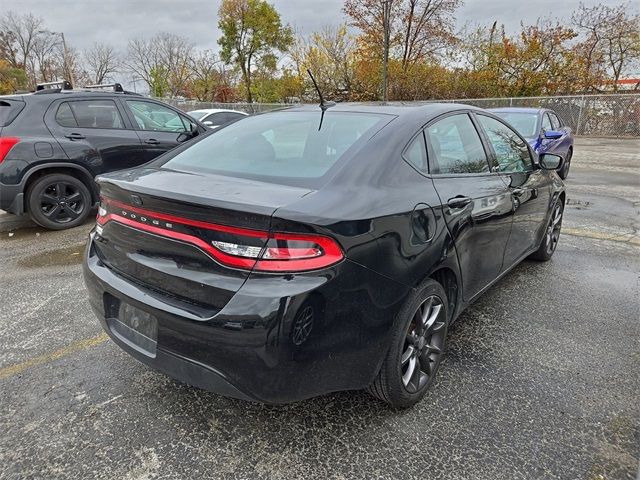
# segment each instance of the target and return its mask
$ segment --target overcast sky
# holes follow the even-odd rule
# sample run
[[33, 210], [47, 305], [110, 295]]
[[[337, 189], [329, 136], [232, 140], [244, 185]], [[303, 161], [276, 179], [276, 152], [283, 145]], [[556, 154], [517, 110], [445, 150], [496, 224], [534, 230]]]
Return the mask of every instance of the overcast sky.
[[[111, 44], [125, 50], [128, 39], [135, 37], [147, 37], [161, 31], [183, 34], [200, 48], [217, 48], [216, 41], [219, 35], [217, 24], [217, 12], [220, 0], [0, 0], [0, 14], [10, 10], [22, 13], [31, 12], [44, 17], [48, 30], [64, 32], [68, 43], [82, 50], [97, 41]], [[568, 18], [577, 5], [579, 1], [561, 2], [554, 0], [468, 0], [457, 12], [457, 23], [461, 28], [466, 22], [489, 24], [496, 20], [505, 24], [508, 30], [516, 29], [521, 21], [532, 24], [539, 17]], [[342, 10], [343, 0], [272, 0], [285, 21], [304, 33], [314, 31], [325, 25], [334, 25], [346, 21]], [[601, 3], [615, 5], [621, 2], [613, 0], [585, 0], [586, 5]]]

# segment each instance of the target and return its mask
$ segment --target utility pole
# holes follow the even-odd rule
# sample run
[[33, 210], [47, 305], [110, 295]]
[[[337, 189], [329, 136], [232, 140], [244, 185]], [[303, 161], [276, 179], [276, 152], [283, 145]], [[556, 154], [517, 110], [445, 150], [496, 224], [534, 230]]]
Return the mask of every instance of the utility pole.
[[69, 54], [64, 34], [63, 32], [54, 32], [46, 30], [42, 30], [37, 33], [44, 33], [53, 36], [55, 35], [60, 37], [62, 42], [63, 52], [63, 67], [65, 76], [69, 77], [64, 79], [67, 80], [74, 86], [75, 84], [73, 76], [73, 72], [71, 66], [69, 62]]
[[385, 104], [388, 100], [388, 63], [390, 43], [390, 17], [393, 0], [382, 0], [383, 26], [384, 47], [383, 58], [383, 101]]

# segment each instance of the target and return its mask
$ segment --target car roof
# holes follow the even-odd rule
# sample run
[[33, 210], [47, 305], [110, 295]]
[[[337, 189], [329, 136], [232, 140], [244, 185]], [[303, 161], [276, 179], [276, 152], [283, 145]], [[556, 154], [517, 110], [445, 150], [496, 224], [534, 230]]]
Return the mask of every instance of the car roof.
[[246, 115], [248, 115], [247, 113], [242, 111], [230, 109], [198, 109], [196, 110], [191, 110], [187, 112], [188, 114], [195, 113], [201, 113], [208, 114], [224, 112], [234, 113], [238, 113]]
[[142, 95], [132, 92], [122, 92], [106, 91], [79, 89], [72, 89], [56, 90], [43, 90], [36, 92], [19, 93], [10, 95], [0, 96], [0, 99], [9, 99], [26, 101], [30, 102], [43, 101], [49, 100], [50, 101], [69, 96], [80, 97], [84, 96], [95, 97], [118, 97], [133, 98], [137, 99], [144, 98]]
[[511, 112], [516, 113], [533, 113], [538, 114], [546, 111], [549, 109], [541, 108], [537, 108], [515, 107], [503, 107], [501, 108], [492, 108], [487, 110], [494, 112], [502, 112], [507, 113]]
[[[360, 103], [347, 103], [339, 103], [329, 108], [327, 111], [334, 112], [371, 113], [392, 115], [410, 120], [414, 118], [421, 119], [425, 121], [441, 114], [457, 110], [473, 110], [482, 111], [483, 109], [469, 105], [452, 103], [420, 103], [416, 102], [408, 103], [395, 102], [395, 103], [368, 102]], [[319, 104], [304, 104], [282, 109], [276, 111], [319, 111]]]

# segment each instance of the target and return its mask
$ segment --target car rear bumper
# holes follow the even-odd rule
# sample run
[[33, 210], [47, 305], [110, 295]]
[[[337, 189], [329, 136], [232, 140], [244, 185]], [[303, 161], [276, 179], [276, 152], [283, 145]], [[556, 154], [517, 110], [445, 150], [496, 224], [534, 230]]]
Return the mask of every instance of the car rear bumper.
[[0, 209], [15, 214], [20, 215], [24, 213], [24, 197], [22, 185], [8, 185], [0, 182]]
[[[211, 318], [199, 318], [162, 295], [126, 279], [105, 266], [93, 252], [91, 238], [85, 255], [84, 276], [91, 305], [105, 330], [120, 347], [145, 364], [186, 383], [231, 397], [267, 403], [288, 403], [334, 391], [364, 388], [372, 382], [386, 353], [395, 315], [409, 292], [409, 288], [348, 260], [327, 270], [301, 275], [251, 275], [225, 306]], [[157, 320], [157, 336], [152, 346], [145, 347], [146, 340], [137, 341], [117, 317], [118, 308], [109, 306], [123, 302], [147, 313]], [[303, 329], [304, 318], [310, 311], [313, 317], [310, 329]]]

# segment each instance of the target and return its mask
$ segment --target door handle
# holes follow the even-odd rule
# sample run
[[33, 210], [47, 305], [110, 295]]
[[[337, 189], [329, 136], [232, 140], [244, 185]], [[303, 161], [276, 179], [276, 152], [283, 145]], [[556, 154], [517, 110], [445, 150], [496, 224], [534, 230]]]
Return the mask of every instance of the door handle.
[[459, 195], [448, 200], [447, 205], [451, 208], [463, 208], [470, 204], [473, 200], [469, 197]]
[[64, 136], [72, 140], [78, 140], [87, 138], [83, 135], [79, 133], [71, 133], [67, 135]]
[[524, 194], [525, 193], [525, 189], [517, 187], [518, 188], [514, 188], [511, 190], [514, 195], [516, 196], [520, 196]]
[[153, 139], [148, 139], [144, 141], [144, 143], [152, 145], [156, 145], [160, 143], [157, 139], [155, 139], [151, 138]]

